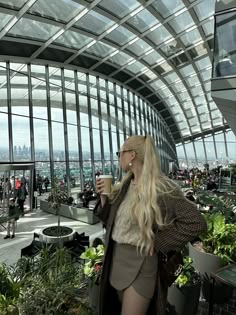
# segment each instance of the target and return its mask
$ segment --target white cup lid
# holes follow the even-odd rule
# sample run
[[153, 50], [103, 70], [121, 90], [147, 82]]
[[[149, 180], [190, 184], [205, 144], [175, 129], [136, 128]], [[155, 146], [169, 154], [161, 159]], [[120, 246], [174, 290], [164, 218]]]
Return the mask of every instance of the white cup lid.
[[105, 178], [103, 179], [108, 178], [109, 178], [109, 179], [114, 177], [111, 175], [100, 175], [99, 178]]

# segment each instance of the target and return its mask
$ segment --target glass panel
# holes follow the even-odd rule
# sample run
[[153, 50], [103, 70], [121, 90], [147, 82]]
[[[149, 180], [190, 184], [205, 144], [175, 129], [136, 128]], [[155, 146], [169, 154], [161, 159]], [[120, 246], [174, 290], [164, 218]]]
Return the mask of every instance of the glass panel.
[[6, 4], [6, 0], [0, 0], [0, 4], [4, 6], [11, 7], [15, 9], [19, 9], [29, 0], [7, 0], [7, 2]]
[[57, 32], [60, 28], [51, 24], [48, 24], [25, 18], [21, 18], [10, 30], [8, 34], [25, 38], [36, 39], [41, 41], [45, 41], [47, 40]]
[[[80, 187], [80, 166], [79, 162], [74, 161], [70, 161], [69, 166], [70, 169], [71, 183], [72, 188], [76, 187]], [[76, 194], [76, 198], [77, 200], [77, 196]], [[73, 194], [73, 191], [72, 192]]]
[[13, 143], [14, 153], [13, 151], [14, 158], [13, 156], [14, 161], [29, 161], [31, 160], [31, 156], [30, 151], [31, 151], [30, 144], [30, 133], [29, 122], [29, 118], [12, 115], [12, 123], [13, 129], [12, 127], [13, 137]]
[[[104, 154], [104, 159], [106, 160], [110, 160], [110, 153], [109, 138], [109, 132], [104, 130], [102, 130], [103, 138]], [[113, 143], [112, 145], [114, 145]]]
[[236, 19], [236, 12], [235, 11], [231, 12], [216, 16], [216, 28], [215, 39], [214, 62], [214, 76], [218, 77], [222, 76], [235, 75], [236, 73], [236, 60], [235, 41]]
[[84, 7], [75, 1], [57, 0], [52, 0], [48, 1], [42, 0], [37, 0], [36, 2], [29, 10], [30, 13], [36, 13], [44, 17], [47, 17], [52, 18], [57, 21], [60, 20], [67, 23], [68, 22], [80, 12]]
[[136, 35], [131, 32], [125, 28], [121, 26], [120, 26], [104, 37], [116, 43], [117, 45], [122, 46], [133, 39]]
[[[94, 159], [98, 159], [101, 160], [101, 149], [100, 138], [100, 134], [99, 129], [93, 129], [93, 138], [94, 154]], [[103, 139], [104, 142], [107, 140]]]
[[117, 160], [117, 158], [116, 153], [119, 149], [117, 145], [117, 136], [115, 132], [112, 132], [111, 135], [112, 139], [113, 155], [113, 159], [116, 160]]
[[61, 182], [61, 185], [65, 185], [64, 176], [65, 174], [66, 176], [66, 163], [64, 162], [54, 162], [54, 174], [57, 179]]
[[173, 19], [169, 21], [169, 23], [172, 28], [177, 34], [189, 28], [194, 25], [194, 22], [188, 11], [185, 12], [179, 15]]
[[85, 51], [96, 56], [101, 57], [105, 57], [110, 54], [116, 49], [108, 45], [101, 42], [97, 42]]
[[176, 148], [179, 164], [180, 168], [185, 168], [187, 167], [187, 163], [186, 159], [183, 145], [180, 145], [176, 146]]
[[131, 12], [140, 5], [136, 0], [118, 0], [120, 1], [112, 0], [104, 0], [100, 2], [98, 6], [109, 12], [113, 15], [117, 16], [117, 17], [121, 18], [125, 16], [130, 12]]
[[[45, 67], [43, 66], [39, 66], [31, 65], [31, 73], [32, 95], [33, 115], [34, 117], [47, 119], [48, 115], [47, 114], [47, 97], [46, 92], [45, 71]], [[35, 78], [36, 75], [39, 78]]]
[[102, 129], [104, 130], [108, 130], [108, 123], [107, 118], [108, 120], [107, 111], [107, 104], [103, 102], [101, 102], [101, 106], [102, 120]]
[[55, 40], [55, 44], [56, 43], [69, 47], [79, 49], [89, 43], [93, 39], [88, 36], [86, 36], [74, 31], [68, 30]]
[[205, 161], [205, 154], [204, 149], [203, 140], [197, 140], [193, 143], [195, 143], [195, 147], [198, 161]]
[[11, 15], [10, 15], [3, 13], [0, 12], [0, 31], [3, 29], [13, 16]]
[[151, 49], [151, 46], [146, 43], [146, 42], [141, 39], [139, 39], [139, 40], [132, 44], [127, 47], [127, 51], [128, 50], [132, 53], [137, 54], [135, 55], [140, 56], [142, 55], [147, 51]]
[[36, 174], [38, 174], [44, 178], [44, 177], [48, 177], [48, 178], [51, 183], [51, 176], [50, 167], [50, 163], [48, 162], [43, 162], [39, 161], [41, 162], [36, 162], [35, 164]]
[[158, 73], [161, 74], [165, 72], [168, 72], [173, 70], [171, 66], [166, 62], [163, 62], [163, 63], [155, 68]]
[[[49, 80], [50, 88], [50, 93], [51, 113], [51, 119], [54, 120], [58, 121], [63, 122], [62, 100], [61, 81], [61, 70], [57, 71], [57, 72], [50, 76]], [[50, 69], [51, 70], [52, 70], [51, 66]]]
[[171, 15], [177, 12], [183, 8], [184, 6], [182, 0], [157, 0], [159, 1], [155, 1], [152, 5], [156, 10], [157, 12], [161, 14], [163, 18], [166, 18]]
[[214, 34], [214, 19], [212, 19], [208, 22], [203, 24], [202, 27], [204, 31], [204, 33], [206, 37], [211, 35]]
[[126, 64], [133, 59], [132, 57], [122, 52], [120, 52], [114, 56], [112, 56], [112, 57], [107, 60], [109, 60], [114, 63], [122, 66]]
[[211, 64], [209, 56], [202, 58], [201, 59], [196, 61], [195, 63], [199, 71], [200, 70], [205, 70], [205, 68], [207, 68]]
[[233, 132], [232, 131], [228, 131], [227, 133], [226, 131], [226, 140], [228, 152], [228, 156], [230, 159], [230, 163], [236, 162], [236, 138]]
[[151, 40], [155, 45], [158, 45], [167, 40], [171, 38], [172, 36], [167, 30], [164, 26], [161, 26], [159, 27], [147, 35], [147, 38]]
[[216, 145], [216, 149], [218, 158], [218, 161], [220, 164], [224, 164], [224, 162], [226, 159], [226, 154], [225, 145], [224, 134], [222, 133], [218, 134], [215, 134], [214, 136]]
[[80, 19], [75, 25], [76, 26], [80, 28], [93, 33], [97, 35], [99, 35], [105, 31], [109, 28], [114, 24], [114, 21], [113, 21], [102, 15], [94, 11], [90, 11]]
[[68, 135], [68, 141], [69, 157], [70, 161], [79, 160], [79, 156], [78, 141], [78, 135], [77, 126], [72, 125], [68, 124], [67, 123]]
[[62, 123], [54, 122], [52, 122], [52, 131], [53, 149], [53, 157], [55, 161], [61, 161], [65, 160], [65, 150], [64, 131], [64, 127]]
[[3, 161], [9, 161], [9, 136], [8, 119], [8, 115], [6, 114], [0, 113], [0, 133], [1, 137], [0, 146], [0, 160]]
[[145, 61], [151, 66], [152, 66], [157, 63], [162, 59], [164, 58], [160, 55], [160, 54], [155, 51], [141, 58]]
[[90, 140], [89, 129], [84, 127], [81, 127], [81, 131], [82, 145], [82, 154], [83, 160], [88, 160], [88, 159], [90, 160], [91, 159], [90, 152]]
[[201, 21], [209, 17], [214, 15], [215, 11], [215, 4], [216, 0], [206, 0], [208, 1], [203, 1], [198, 4], [195, 7], [194, 5], [194, 10], [196, 13], [199, 20]]
[[137, 30], [142, 33], [149, 29], [158, 22], [154, 16], [146, 9], [143, 10], [130, 19], [129, 19], [127, 23], [131, 25]]
[[180, 38], [182, 42], [183, 42], [186, 47], [192, 46], [194, 44], [200, 41], [201, 39], [202, 41], [202, 38], [198, 30], [196, 29], [195, 29], [191, 31], [187, 33], [186, 33], [182, 36]]
[[33, 120], [34, 130], [34, 135], [35, 155], [35, 160], [38, 161], [49, 161], [49, 148], [48, 129], [48, 122], [43, 120], [35, 119]]
[[8, 96], [7, 95], [7, 88], [6, 79], [7, 81], [6, 72], [6, 64], [4, 63], [0, 63], [0, 111], [3, 112], [8, 112], [7, 103]]
[[145, 65], [144, 65], [141, 63], [137, 61], [136, 62], [132, 64], [127, 66], [126, 69], [129, 71], [133, 72], [135, 74], [139, 73], [139, 72], [144, 70], [145, 67], [146, 69]]
[[79, 93], [87, 94], [87, 90], [86, 75], [82, 73], [78, 73], [78, 84], [79, 82], [78, 87]]
[[24, 115], [29, 116], [28, 89], [28, 77], [18, 72], [15, 72], [11, 71], [11, 76], [12, 76], [10, 80], [11, 84], [11, 99], [12, 113], [15, 114]]
[[189, 167], [194, 166], [196, 164], [196, 160], [194, 151], [193, 144], [191, 141], [190, 143], [186, 143], [185, 146], [185, 148], [186, 152], [189, 165]]

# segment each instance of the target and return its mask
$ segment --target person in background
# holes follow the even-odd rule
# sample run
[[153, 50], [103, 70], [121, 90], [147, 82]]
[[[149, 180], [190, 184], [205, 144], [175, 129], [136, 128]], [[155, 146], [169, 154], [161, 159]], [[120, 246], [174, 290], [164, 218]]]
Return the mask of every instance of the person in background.
[[171, 251], [183, 249], [184, 245], [196, 238], [200, 233], [206, 231], [206, 222], [194, 204], [185, 198], [179, 186], [161, 172], [160, 161], [153, 139], [149, 136], [131, 136], [124, 143], [121, 150], [117, 153], [122, 170], [126, 173], [119, 184], [115, 185], [112, 192], [109, 196], [103, 195], [104, 181], [98, 177], [96, 181], [96, 187], [101, 199], [97, 204], [94, 212], [106, 227], [105, 245], [106, 251], [103, 266], [100, 285], [99, 315], [109, 315], [113, 314], [132, 315], [156, 314], [161, 315], [166, 314], [166, 302], [168, 285], [161, 280], [159, 270], [159, 260], [157, 256], [161, 253], [166, 254]]
[[47, 194], [48, 190], [48, 186], [50, 182], [47, 176], [46, 176], [44, 180], [45, 191]]
[[[14, 198], [10, 198], [9, 203], [9, 214], [8, 212], [9, 219], [7, 225], [7, 235], [3, 238], [6, 239], [10, 238], [15, 238], [16, 224], [16, 222], [19, 218], [19, 211], [18, 207], [16, 207], [15, 203], [15, 199]], [[10, 237], [10, 232], [12, 229], [12, 234]]]
[[28, 192], [27, 191], [24, 183], [21, 183], [21, 187], [17, 190], [17, 201], [19, 206], [20, 212], [21, 215], [24, 216], [24, 204], [26, 197], [28, 194]]
[[36, 184], [38, 192], [39, 192], [39, 195], [40, 197], [43, 191], [42, 190], [42, 177], [38, 174], [37, 173], [36, 180]]

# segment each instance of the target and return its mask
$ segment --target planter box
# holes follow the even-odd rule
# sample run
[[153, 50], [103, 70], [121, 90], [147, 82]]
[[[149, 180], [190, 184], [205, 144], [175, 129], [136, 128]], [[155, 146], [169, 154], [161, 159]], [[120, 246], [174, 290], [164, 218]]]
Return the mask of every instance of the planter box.
[[[203, 252], [194, 247], [190, 242], [189, 244], [189, 255], [193, 260], [193, 265], [197, 271], [198, 270], [201, 275], [202, 279], [202, 295], [205, 300], [209, 301], [210, 279], [211, 273], [216, 271], [222, 267], [222, 260], [218, 257], [212, 254]], [[233, 289], [229, 286], [217, 280], [215, 285], [214, 292], [213, 301], [218, 304], [225, 303], [232, 295]]]
[[201, 286], [201, 281], [200, 281], [196, 283], [196, 284], [188, 286], [184, 286], [180, 288], [178, 287], [174, 284], [168, 289], [168, 301], [169, 315], [196, 315], [197, 313], [199, 301]]
[[[87, 223], [88, 224], [95, 224], [99, 222], [99, 220], [94, 214], [92, 209], [80, 207], [80, 208], [75, 207], [66, 205], [62, 205], [60, 209], [60, 215], [68, 218]], [[49, 203], [48, 202], [44, 200], [40, 200], [40, 209], [46, 212], [56, 215], [56, 210], [53, 208], [49, 207]]]

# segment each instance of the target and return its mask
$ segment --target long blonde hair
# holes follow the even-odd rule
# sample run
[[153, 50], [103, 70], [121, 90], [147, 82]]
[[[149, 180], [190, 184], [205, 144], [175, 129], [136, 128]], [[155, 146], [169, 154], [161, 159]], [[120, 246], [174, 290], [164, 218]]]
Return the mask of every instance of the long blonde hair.
[[[154, 227], [162, 228], [171, 223], [169, 222], [170, 214], [162, 212], [158, 203], [158, 198], [164, 195], [169, 195], [176, 198], [184, 198], [179, 186], [177, 185], [162, 173], [161, 169], [159, 156], [155, 147], [155, 144], [151, 136], [136, 136], [128, 137], [123, 146], [123, 150], [132, 150], [136, 153], [135, 158], [139, 160], [143, 165], [142, 172], [138, 185], [135, 186], [135, 192], [132, 196], [131, 203], [131, 214], [135, 223], [139, 225], [142, 237], [139, 241], [138, 246], [141, 251], [149, 252], [153, 244], [154, 238]], [[121, 183], [114, 187], [113, 191], [110, 197], [112, 203], [115, 201], [116, 197], [122, 188], [124, 184], [131, 180], [133, 174], [131, 170], [122, 178]]]

